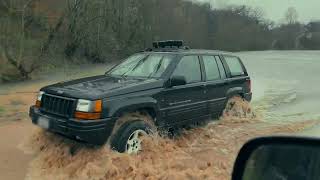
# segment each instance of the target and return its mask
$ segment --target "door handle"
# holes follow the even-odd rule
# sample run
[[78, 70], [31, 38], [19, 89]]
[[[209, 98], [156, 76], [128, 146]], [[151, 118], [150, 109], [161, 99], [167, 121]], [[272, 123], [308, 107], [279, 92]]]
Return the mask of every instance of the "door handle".
[[206, 94], [207, 92], [207, 86], [208, 85], [205, 84], [201, 85], [203, 89], [203, 93]]

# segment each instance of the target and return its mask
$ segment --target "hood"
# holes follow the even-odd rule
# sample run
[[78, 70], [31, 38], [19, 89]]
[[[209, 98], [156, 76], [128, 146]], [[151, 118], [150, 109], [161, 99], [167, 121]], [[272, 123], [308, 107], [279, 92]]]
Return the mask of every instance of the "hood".
[[46, 87], [41, 89], [41, 90], [51, 94], [56, 95], [74, 98], [79, 98], [91, 100], [101, 99], [102, 98], [116, 96], [146, 90], [153, 89], [163, 87], [163, 80], [155, 79], [128, 78], [110, 77], [112, 76], [100, 75], [102, 76], [97, 76], [68, 81], [55, 84]]

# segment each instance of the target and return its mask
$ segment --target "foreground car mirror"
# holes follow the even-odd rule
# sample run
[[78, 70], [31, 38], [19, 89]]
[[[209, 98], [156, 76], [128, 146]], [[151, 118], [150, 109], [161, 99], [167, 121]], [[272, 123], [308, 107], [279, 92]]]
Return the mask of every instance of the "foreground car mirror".
[[297, 137], [264, 137], [262, 138], [254, 139], [243, 146], [236, 160], [232, 176], [232, 180], [318, 180], [320, 177], [320, 139]]
[[185, 85], [187, 84], [186, 79], [184, 76], [173, 76], [170, 80], [170, 87]]

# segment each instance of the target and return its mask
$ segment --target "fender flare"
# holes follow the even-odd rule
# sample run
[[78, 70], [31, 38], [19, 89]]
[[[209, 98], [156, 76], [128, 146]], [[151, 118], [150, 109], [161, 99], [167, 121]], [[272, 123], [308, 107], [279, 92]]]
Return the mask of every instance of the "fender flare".
[[126, 98], [122, 100], [118, 101], [113, 104], [109, 110], [109, 116], [114, 117], [119, 117], [125, 113], [126, 112], [134, 112], [140, 109], [151, 109], [155, 112], [155, 116], [158, 117], [159, 113], [158, 109], [157, 100], [151, 97], [136, 97], [134, 98]]
[[235, 88], [231, 88], [227, 91], [226, 95], [227, 99], [229, 99], [233, 97], [234, 96], [239, 95], [243, 97], [244, 93], [244, 89], [241, 87], [233, 87]]

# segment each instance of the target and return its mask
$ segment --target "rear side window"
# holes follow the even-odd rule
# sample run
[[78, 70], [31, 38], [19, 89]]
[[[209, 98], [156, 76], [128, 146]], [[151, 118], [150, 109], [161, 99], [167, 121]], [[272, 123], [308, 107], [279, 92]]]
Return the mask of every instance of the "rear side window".
[[221, 79], [219, 69], [215, 58], [213, 57], [215, 56], [203, 56], [203, 60], [205, 67], [207, 81], [209, 81]]
[[220, 74], [222, 79], [226, 79], [226, 74], [225, 69], [219, 56], [215, 56], [215, 58], [217, 62], [219, 68]]
[[200, 82], [202, 77], [201, 78], [201, 73], [200, 64], [198, 56], [184, 56], [179, 63], [176, 68], [173, 74], [173, 76], [183, 76], [186, 78], [187, 84], [198, 82]]
[[228, 56], [224, 56], [224, 57], [229, 68], [231, 73], [231, 76], [241, 76], [245, 75], [245, 74], [244, 70], [240, 61], [237, 57]]

